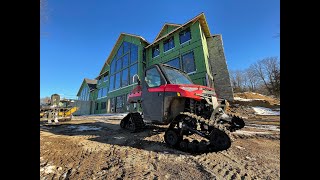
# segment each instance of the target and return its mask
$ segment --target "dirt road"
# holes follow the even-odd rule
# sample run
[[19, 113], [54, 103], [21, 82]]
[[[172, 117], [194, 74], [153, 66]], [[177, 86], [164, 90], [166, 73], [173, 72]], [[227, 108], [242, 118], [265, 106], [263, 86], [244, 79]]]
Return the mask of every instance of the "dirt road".
[[234, 141], [231, 147], [227, 151], [207, 153], [208, 154], [193, 155], [167, 147], [163, 140], [163, 135], [165, 130], [165, 126], [154, 126], [148, 125], [146, 129], [142, 132], [136, 133], [130, 133], [120, 129], [119, 120], [111, 120], [110, 118], [99, 116], [92, 116], [88, 117], [79, 117], [74, 120], [68, 122], [64, 122], [59, 126], [44, 126], [42, 121], [40, 127], [40, 175], [41, 179], [160, 179], [253, 179], [280, 179], [280, 130], [273, 125], [258, 125], [253, 123], [234, 134]]

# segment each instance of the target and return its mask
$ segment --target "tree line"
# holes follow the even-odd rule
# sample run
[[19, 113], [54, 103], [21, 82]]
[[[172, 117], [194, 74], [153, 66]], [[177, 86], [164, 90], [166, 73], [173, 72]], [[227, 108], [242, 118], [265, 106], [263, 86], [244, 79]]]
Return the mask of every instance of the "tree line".
[[267, 57], [256, 62], [250, 65], [247, 69], [243, 70], [231, 70], [230, 73], [231, 82], [234, 92], [243, 92], [248, 91], [255, 92], [267, 95], [272, 95], [276, 97], [280, 98], [280, 59], [277, 57]]

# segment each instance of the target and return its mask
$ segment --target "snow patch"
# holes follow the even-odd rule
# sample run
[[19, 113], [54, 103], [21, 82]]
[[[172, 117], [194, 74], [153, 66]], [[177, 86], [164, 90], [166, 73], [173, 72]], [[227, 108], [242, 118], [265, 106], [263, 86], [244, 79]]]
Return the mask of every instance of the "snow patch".
[[252, 158], [248, 156], [246, 156], [246, 159], [253, 161], [257, 160], [254, 158]]
[[264, 99], [247, 99], [239, 97], [234, 97], [234, 100], [240, 101], [244, 101], [249, 102], [256, 100], [260, 101]]
[[257, 132], [249, 131], [239, 130], [233, 133], [236, 134], [237, 134], [250, 136], [259, 134], [263, 134], [267, 135], [268, 134], [273, 134], [269, 132]]
[[255, 112], [256, 115], [280, 115], [280, 111], [273, 111], [272, 109], [263, 107], [252, 107]]
[[98, 114], [84, 115], [82, 116], [119, 116], [123, 117], [127, 115], [129, 113], [108, 113], [104, 114]]
[[91, 131], [100, 130], [101, 128], [102, 127], [89, 126], [85, 126], [81, 125], [79, 126], [68, 126], [69, 129], [73, 129], [75, 131]]
[[260, 129], [269, 130], [280, 131], [279, 126], [271, 125], [263, 125], [253, 124], [249, 124], [245, 126], [248, 127]]
[[241, 150], [246, 149], [244, 147], [238, 146], [234, 146], [237, 148]]
[[44, 171], [46, 174], [53, 173], [55, 172], [56, 166], [50, 165], [51, 166], [47, 166], [44, 170]]

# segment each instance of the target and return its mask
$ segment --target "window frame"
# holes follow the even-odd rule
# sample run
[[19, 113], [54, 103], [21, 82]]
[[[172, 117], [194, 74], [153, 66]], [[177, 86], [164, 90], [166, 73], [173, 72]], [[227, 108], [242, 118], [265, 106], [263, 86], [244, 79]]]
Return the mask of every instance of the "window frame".
[[[164, 41], [163, 42], [163, 49], [164, 53], [169, 51], [170, 50], [175, 48], [174, 37], [175, 36], [172, 36], [170, 37]], [[173, 43], [173, 47], [171, 48], [169, 48], [169, 46], [171, 39]], [[165, 50], [165, 44], [168, 44], [168, 48], [170, 49]]]
[[[178, 57], [180, 56], [176, 57], [164, 63], [165, 64], [166, 64], [170, 66], [172, 65], [167, 64], [167, 63], [172, 61], [178, 59], [179, 64], [179, 68], [178, 69], [182, 70], [181, 69], [182, 65], [180, 61], [180, 57]], [[171, 66], [173, 67], [175, 66]], [[178, 67], [175, 67], [176, 68]]]
[[[160, 54], [160, 46], [158, 43], [156, 46], [152, 47], [152, 58], [158, 57]], [[157, 46], [158, 48], [157, 49], [159, 53], [156, 55], [154, 55], [154, 53], [156, 49]]]
[[102, 101], [104, 102], [101, 102], [101, 110], [107, 109], [106, 108], [106, 101]]
[[[186, 29], [179, 32], [179, 39], [180, 45], [184, 44], [188, 42], [192, 39], [192, 36], [190, 27], [186, 28]], [[181, 42], [181, 34], [186, 31], [187, 31], [190, 33], [190, 39], [186, 40], [185, 42]]]
[[[181, 61], [182, 69], [181, 70], [185, 72], [185, 73], [189, 75], [192, 74], [196, 73], [197, 72], [197, 68], [194, 54], [194, 51], [190, 51], [190, 52], [185, 53], [181, 55]], [[192, 54], [193, 57], [194, 67], [195, 70], [190, 72], [186, 72], [184, 69], [184, 64], [185, 64], [183, 60], [183, 57], [189, 54]]]

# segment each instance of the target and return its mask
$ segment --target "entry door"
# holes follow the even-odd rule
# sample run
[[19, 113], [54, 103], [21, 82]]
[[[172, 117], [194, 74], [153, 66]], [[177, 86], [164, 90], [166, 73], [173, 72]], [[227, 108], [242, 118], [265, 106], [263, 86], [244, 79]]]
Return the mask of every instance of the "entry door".
[[142, 106], [143, 110], [144, 118], [145, 121], [154, 122], [162, 122], [163, 117], [164, 89], [165, 81], [163, 76], [162, 75], [160, 70], [157, 66], [153, 66], [145, 71], [144, 80], [142, 83]]

